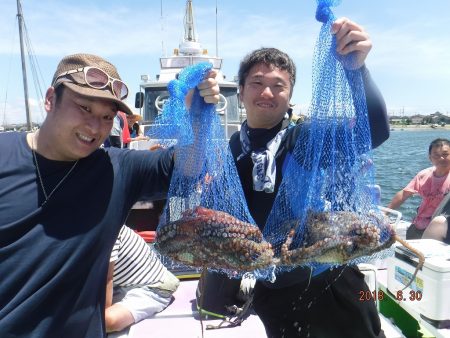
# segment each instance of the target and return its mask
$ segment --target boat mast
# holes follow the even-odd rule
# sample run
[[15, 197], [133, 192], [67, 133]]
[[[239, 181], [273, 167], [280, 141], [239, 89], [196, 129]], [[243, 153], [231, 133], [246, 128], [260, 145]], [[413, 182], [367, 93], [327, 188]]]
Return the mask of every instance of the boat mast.
[[185, 41], [189, 41], [196, 42], [194, 19], [193, 13], [192, 0], [188, 0], [186, 6], [186, 11], [184, 23], [184, 28], [185, 32], [184, 39]]
[[189, 56], [198, 55], [202, 55], [202, 50], [201, 46], [199, 42], [197, 42], [197, 37], [195, 31], [194, 17], [193, 10], [192, 0], [186, 0], [186, 7], [184, 19], [184, 37], [182, 41], [179, 46], [179, 51], [181, 55]]
[[161, 39], [162, 54], [160, 55], [165, 56], [166, 56], [166, 53], [164, 43], [164, 25], [163, 8], [163, 4], [162, 0], [160, 2], [160, 15], [161, 31], [162, 41]]
[[17, 0], [17, 13], [19, 29], [20, 43], [21, 58], [22, 68], [23, 79], [24, 91], [25, 104], [27, 124], [27, 129], [31, 132], [32, 126], [31, 117], [30, 112], [28, 94], [28, 89], [26, 69], [23, 41], [23, 18], [20, 0]]
[[216, 32], [215, 32], [216, 34], [216, 57], [220, 56], [219, 55], [218, 50], [218, 11], [217, 0], [216, 1], [216, 8], [215, 13], [216, 19], [215, 17], [216, 21], [215, 19], [216, 28], [215, 26]]

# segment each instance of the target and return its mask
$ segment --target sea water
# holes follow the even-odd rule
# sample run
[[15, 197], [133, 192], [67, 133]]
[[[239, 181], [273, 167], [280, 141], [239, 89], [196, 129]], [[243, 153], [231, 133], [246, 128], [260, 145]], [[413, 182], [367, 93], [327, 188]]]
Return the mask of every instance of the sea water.
[[[450, 138], [450, 131], [443, 128], [430, 129], [418, 128], [407, 128], [403, 129], [391, 130], [389, 139], [373, 151], [374, 158], [376, 183], [381, 187], [381, 205], [386, 206], [397, 192], [406, 186], [419, 171], [432, 165], [428, 156], [428, 149], [430, 142], [437, 138]], [[420, 196], [412, 196], [398, 209], [403, 215], [403, 219], [410, 221], [414, 218], [417, 209], [422, 199]]]

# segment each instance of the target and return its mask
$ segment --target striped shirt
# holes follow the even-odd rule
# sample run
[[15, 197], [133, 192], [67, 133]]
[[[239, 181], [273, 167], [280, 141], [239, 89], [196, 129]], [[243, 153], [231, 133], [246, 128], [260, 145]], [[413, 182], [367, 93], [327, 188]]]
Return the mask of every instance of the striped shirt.
[[131, 229], [124, 225], [121, 229], [118, 237], [111, 253], [110, 261], [115, 263], [113, 279], [114, 286], [125, 286], [148, 285], [161, 282], [167, 269], [161, 262], [155, 253], [145, 241], [136, 233]]

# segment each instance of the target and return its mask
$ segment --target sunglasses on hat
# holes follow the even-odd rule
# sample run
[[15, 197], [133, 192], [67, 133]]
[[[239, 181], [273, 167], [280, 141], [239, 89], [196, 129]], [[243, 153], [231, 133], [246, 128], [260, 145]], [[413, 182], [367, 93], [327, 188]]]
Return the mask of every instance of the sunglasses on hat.
[[[102, 89], [110, 85], [113, 93], [118, 99], [122, 100], [126, 98], [128, 94], [128, 88], [124, 82], [118, 79], [112, 77], [108, 74], [102, 70], [96, 67], [90, 66], [67, 71], [58, 75], [53, 83], [55, 84], [57, 80], [68, 75], [76, 73], [83, 72], [84, 76], [85, 84], [92, 88], [97, 89]], [[74, 79], [75, 83], [77, 81]]]

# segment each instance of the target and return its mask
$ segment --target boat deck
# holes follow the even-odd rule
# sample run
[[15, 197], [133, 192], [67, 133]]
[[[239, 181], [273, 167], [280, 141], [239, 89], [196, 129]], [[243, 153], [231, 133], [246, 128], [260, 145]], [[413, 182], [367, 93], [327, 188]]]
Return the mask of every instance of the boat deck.
[[[221, 319], [203, 319], [203, 336], [202, 327], [196, 305], [195, 294], [198, 280], [194, 279], [189, 280], [183, 279], [174, 295], [175, 300], [167, 309], [151, 318], [139, 322], [123, 332], [110, 334], [108, 338], [145, 338], [150, 336], [161, 338], [186, 337], [190, 338], [201, 337], [237, 337], [267, 337], [262, 323], [256, 315], [252, 314], [237, 327], [206, 330], [207, 325], [217, 326], [221, 323]], [[387, 290], [387, 259], [381, 259], [368, 264], [365, 268], [362, 264], [360, 268], [366, 275], [366, 281], [372, 290], [381, 291], [385, 295], [384, 299], [377, 304], [380, 314], [382, 328], [387, 338], [413, 337], [432, 338], [450, 338], [450, 329], [438, 329], [423, 319], [412, 304], [405, 302], [397, 301], [393, 295]], [[401, 221], [397, 226], [397, 233], [403, 238], [410, 222]]]
[[[161, 338], [186, 337], [191, 338], [202, 337], [202, 332], [201, 325], [196, 308], [195, 291], [197, 284], [197, 280], [187, 280], [181, 282], [180, 286], [174, 295], [175, 300], [167, 309], [153, 317], [142, 321], [134, 325], [126, 332], [110, 334], [108, 338], [145, 338], [150, 336]], [[377, 274], [378, 288], [384, 292], [391, 301], [397, 304], [398, 308], [396, 311], [402, 309], [410, 314], [413, 319], [419, 324], [421, 337], [450, 338], [450, 329], [437, 329], [421, 318], [419, 313], [415, 312], [414, 308], [404, 302], [400, 302], [389, 296], [387, 289], [387, 270], [383, 269], [378, 269]], [[211, 337], [217, 338], [226, 337], [241, 338], [254, 337], [265, 337], [265, 330], [259, 318], [255, 315], [251, 314], [240, 326], [229, 328], [223, 328], [211, 330], [204, 329], [204, 338]], [[399, 328], [394, 325], [390, 319], [385, 317], [382, 310], [380, 316], [383, 330], [387, 338], [395, 338], [406, 337]], [[207, 324], [217, 325], [222, 321], [219, 319], [205, 319], [202, 324], [205, 329]]]
[[[175, 301], [162, 312], [151, 318], [142, 321], [132, 326], [128, 333], [116, 334], [110, 334], [108, 338], [145, 338], [150, 336], [161, 338], [187, 337], [191, 338], [202, 337], [202, 333], [201, 324], [196, 307], [195, 292], [198, 280], [187, 280], [181, 282], [179, 287], [174, 294]], [[256, 315], [252, 314], [240, 325], [232, 328], [223, 328], [211, 330], [204, 329], [204, 338], [213, 337], [217, 338], [224, 337], [242, 338], [255, 337], [265, 337], [265, 331], [262, 323]], [[222, 321], [219, 319], [203, 319], [203, 326], [205, 329], [207, 324], [218, 325]]]

